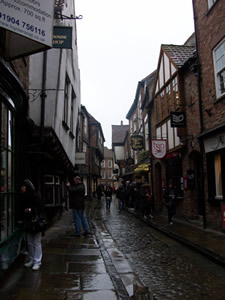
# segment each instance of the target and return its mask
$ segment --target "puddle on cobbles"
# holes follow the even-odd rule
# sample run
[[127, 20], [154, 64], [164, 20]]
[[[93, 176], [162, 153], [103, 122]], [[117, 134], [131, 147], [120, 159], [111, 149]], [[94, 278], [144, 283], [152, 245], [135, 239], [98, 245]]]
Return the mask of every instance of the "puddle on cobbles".
[[103, 273], [107, 273], [104, 263], [98, 264], [94, 263], [94, 264], [87, 263], [83, 263], [77, 262], [78, 263], [70, 262], [72, 263], [68, 263], [68, 273], [75, 273], [79, 272], [84, 273], [90, 273], [94, 274]]
[[106, 238], [108, 239], [103, 238], [102, 240], [106, 248], [115, 248], [115, 243], [113, 239], [111, 238]]
[[78, 293], [68, 292], [67, 291], [65, 300], [118, 300], [119, 298], [117, 296], [116, 292], [113, 290], [103, 290], [97, 291], [93, 290], [93, 291]]
[[64, 249], [63, 255], [64, 254], [69, 254], [80, 255], [89, 256], [93, 255], [97, 256], [95, 255], [100, 255], [100, 250], [92, 249]]
[[40, 271], [36, 272], [34, 272], [31, 270], [27, 270], [23, 277], [18, 284], [18, 288], [29, 288], [32, 296], [32, 292], [44, 290], [49, 291], [47, 290], [57, 291], [69, 289], [72, 290], [79, 290], [81, 285], [81, 281], [80, 274], [76, 274], [56, 273], [44, 273]]
[[88, 275], [90, 274], [85, 274], [85, 276], [82, 276], [81, 281], [82, 290], [110, 290], [114, 288], [110, 278], [109, 275], [104, 273], [105, 274], [96, 274]]
[[84, 256], [86, 255], [64, 255], [63, 257], [63, 261], [68, 262], [72, 262], [77, 261], [82, 262], [93, 263], [93, 262], [97, 264], [99, 263], [103, 263], [104, 262], [102, 256], [100, 255]]
[[34, 292], [34, 291], [27, 287], [25, 288], [20, 288], [13, 290], [13, 292], [8, 293], [4, 295], [0, 294], [2, 300], [4, 299], [11, 300], [56, 300], [65, 300], [65, 291], [39, 290]]

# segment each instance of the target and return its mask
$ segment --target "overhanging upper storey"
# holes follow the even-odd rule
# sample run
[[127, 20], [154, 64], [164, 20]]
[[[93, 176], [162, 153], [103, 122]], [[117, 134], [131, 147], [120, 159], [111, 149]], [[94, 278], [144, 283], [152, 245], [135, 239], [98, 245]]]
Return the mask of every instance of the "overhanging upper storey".
[[162, 45], [161, 48], [160, 54], [157, 71], [157, 77], [155, 89], [155, 94], [157, 94], [169, 80], [173, 77], [174, 77], [178, 70], [183, 67], [186, 61], [192, 56], [195, 51], [195, 47], [191, 46], [177, 45]]

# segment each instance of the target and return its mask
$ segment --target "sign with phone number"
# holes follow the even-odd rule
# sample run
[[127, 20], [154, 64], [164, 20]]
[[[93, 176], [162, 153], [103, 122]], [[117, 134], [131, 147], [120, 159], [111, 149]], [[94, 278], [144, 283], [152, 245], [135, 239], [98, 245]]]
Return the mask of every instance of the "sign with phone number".
[[54, 0], [44, 0], [46, 1], [38, 0], [0, 0], [0, 26], [8, 30], [40, 43], [52, 47], [53, 16], [54, 18]]

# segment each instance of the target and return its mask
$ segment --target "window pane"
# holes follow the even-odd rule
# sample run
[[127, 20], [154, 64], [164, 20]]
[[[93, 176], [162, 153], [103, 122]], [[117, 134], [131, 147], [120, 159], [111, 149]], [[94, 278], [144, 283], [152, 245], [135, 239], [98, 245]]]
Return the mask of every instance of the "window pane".
[[12, 175], [12, 153], [10, 152], [8, 152], [8, 181], [7, 179], [8, 183], [8, 191], [12, 191], [12, 185], [11, 181]]
[[7, 162], [7, 152], [3, 149], [1, 147], [1, 167], [0, 165], [1, 169], [1, 192], [6, 192], [7, 190], [7, 168], [6, 170]]
[[1, 237], [0, 235], [0, 240], [5, 239], [3, 238], [7, 237], [7, 195], [3, 195], [2, 193], [1, 197], [0, 206], [0, 230]]
[[55, 199], [56, 205], [59, 205], [60, 203], [60, 186], [55, 186]]
[[220, 154], [219, 154], [215, 156], [215, 174], [216, 190], [216, 196], [217, 198], [221, 198], [223, 197], [222, 192], [222, 181], [221, 164], [221, 158]]
[[2, 105], [1, 120], [1, 144], [6, 147], [7, 145], [7, 109], [5, 105], [4, 106], [4, 102]]
[[45, 205], [52, 205], [54, 204], [53, 197], [54, 196], [53, 193], [53, 188], [55, 187], [51, 186], [45, 186], [45, 194], [44, 192], [45, 200]]
[[13, 198], [12, 198], [13, 196], [12, 195], [8, 195], [8, 235], [12, 233], [13, 231], [13, 215], [14, 217], [13, 208]]
[[162, 138], [165, 139], [167, 138], [167, 131], [166, 124], [165, 122], [162, 126]]
[[168, 122], [168, 149], [172, 149], [174, 146], [174, 139], [173, 128], [171, 127], [170, 120]]
[[220, 80], [220, 85], [221, 93], [224, 93], [225, 91], [225, 69], [219, 74]]
[[156, 130], [156, 137], [157, 139], [161, 139], [161, 129], [159, 126]]
[[180, 145], [180, 139], [178, 135], [177, 134], [177, 128], [174, 128], [175, 142], [175, 147]]

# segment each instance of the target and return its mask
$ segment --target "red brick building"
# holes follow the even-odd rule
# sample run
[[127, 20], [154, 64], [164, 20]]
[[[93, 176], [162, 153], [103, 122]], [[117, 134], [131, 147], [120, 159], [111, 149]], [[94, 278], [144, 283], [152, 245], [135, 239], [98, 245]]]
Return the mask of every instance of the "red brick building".
[[201, 127], [200, 131], [199, 140], [201, 144], [204, 173], [204, 180], [203, 184], [204, 188], [205, 208], [205, 221], [207, 225], [221, 229], [221, 204], [225, 199], [225, 16], [225, 2], [221, 0], [207, 0], [199, 1], [193, 0], [193, 5], [198, 56], [198, 88], [199, 102], [201, 110], [200, 115], [200, 123]]
[[107, 147], [104, 147], [104, 158], [101, 163], [101, 178], [100, 183], [105, 186], [109, 184], [112, 188], [113, 186], [113, 181], [114, 183], [113, 177], [114, 161], [113, 157], [113, 153], [112, 149], [108, 149]]

